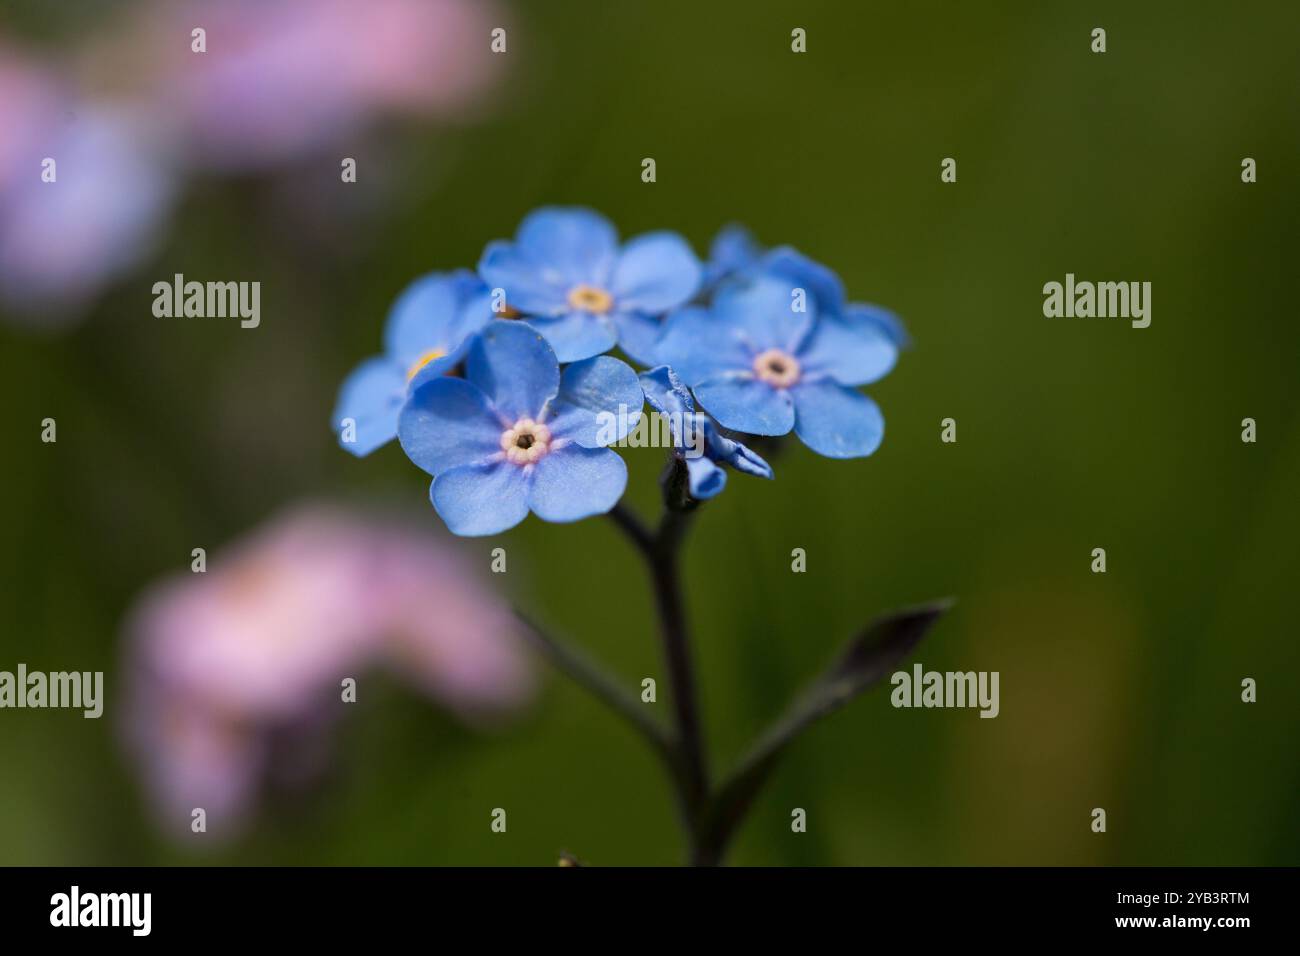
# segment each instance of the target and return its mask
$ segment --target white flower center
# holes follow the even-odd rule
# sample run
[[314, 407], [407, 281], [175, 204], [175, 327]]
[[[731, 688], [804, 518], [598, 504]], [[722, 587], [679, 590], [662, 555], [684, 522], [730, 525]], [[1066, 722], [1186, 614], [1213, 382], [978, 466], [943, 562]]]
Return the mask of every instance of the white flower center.
[[548, 427], [529, 418], [522, 418], [501, 434], [500, 445], [508, 460], [520, 466], [535, 463], [549, 451], [552, 437]]
[[777, 388], [786, 388], [797, 382], [801, 374], [801, 366], [795, 357], [779, 349], [768, 349], [754, 358], [753, 369], [758, 378]]

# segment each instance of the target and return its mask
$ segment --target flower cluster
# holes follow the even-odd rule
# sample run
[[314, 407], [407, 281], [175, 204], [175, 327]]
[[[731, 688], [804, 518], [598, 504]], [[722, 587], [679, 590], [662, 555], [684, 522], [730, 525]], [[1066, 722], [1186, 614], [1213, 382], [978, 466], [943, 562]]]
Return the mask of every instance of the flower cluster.
[[[764, 250], [738, 226], [723, 230], [703, 264], [681, 236], [657, 231], [621, 242], [613, 224], [591, 209], [551, 207], [530, 213], [512, 239], [489, 243], [475, 272], [434, 273], [418, 280], [399, 297], [388, 318], [383, 355], [367, 360], [345, 380], [333, 418], [343, 448], [363, 456], [396, 437], [411, 461], [432, 475], [431, 502], [453, 532], [482, 536], [512, 528], [531, 511], [546, 521], [571, 521], [610, 510], [624, 493], [627, 468], [611, 448], [636, 425], [645, 401], [672, 423], [672, 454], [685, 465], [691, 499], [709, 499], [725, 486], [724, 466], [771, 479], [772, 469], [739, 439], [795, 433], [808, 448], [830, 458], [870, 456], [882, 441], [884, 422], [876, 403], [857, 390], [889, 372], [907, 338], [897, 317], [880, 307], [850, 303], [835, 272], [788, 247]], [[604, 354], [616, 347], [635, 364], [651, 368], [639, 376], [625, 362]]]

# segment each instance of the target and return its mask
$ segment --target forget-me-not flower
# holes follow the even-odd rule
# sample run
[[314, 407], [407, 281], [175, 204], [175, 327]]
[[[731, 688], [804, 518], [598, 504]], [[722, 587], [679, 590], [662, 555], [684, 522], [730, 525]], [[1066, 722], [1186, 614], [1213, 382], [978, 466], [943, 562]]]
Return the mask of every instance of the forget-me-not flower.
[[729, 225], [720, 231], [711, 245], [709, 260], [706, 265], [706, 287], [712, 289], [728, 279], [750, 277], [764, 272], [787, 277], [813, 297], [821, 314], [841, 314], [849, 311], [862, 321], [875, 323], [900, 349], [910, 343], [909, 335], [897, 315], [879, 306], [847, 302], [843, 285], [837, 274], [827, 266], [809, 258], [789, 245], [765, 250], [742, 225]]
[[[332, 422], [344, 449], [363, 457], [396, 437], [399, 412], [409, 392], [427, 379], [445, 374], [463, 359], [470, 337], [491, 320], [489, 293], [477, 276], [466, 269], [450, 273], [433, 273], [416, 280], [400, 295], [390, 311], [384, 333], [384, 354], [365, 360], [343, 382]], [[344, 423], [349, 420], [354, 424], [350, 430]]]
[[[464, 378], [430, 378], [415, 388], [401, 412], [398, 429], [401, 445], [412, 462], [434, 476], [429, 495], [436, 510], [454, 534], [473, 536], [498, 533], [519, 524], [530, 510], [548, 522], [568, 522], [609, 511], [621, 497], [628, 477], [625, 464], [615, 452], [601, 445], [615, 442], [637, 423], [643, 402], [642, 389], [632, 368], [610, 356], [599, 356], [571, 364], [561, 373], [555, 353], [537, 331], [522, 323], [494, 319], [474, 340], [466, 357]], [[600, 422], [619, 411], [620, 428], [610, 432]]]
[[689, 391], [668, 366], [661, 366], [639, 375], [646, 400], [654, 410], [666, 417], [672, 430], [674, 442], [687, 469], [691, 497], [700, 500], [712, 498], [724, 489], [728, 477], [722, 465], [729, 465], [739, 471], [770, 479], [774, 474], [767, 462], [743, 444], [727, 438], [709, 417], [697, 411]]
[[775, 436], [794, 431], [809, 448], [830, 458], [869, 456], [881, 443], [884, 421], [876, 404], [853, 387], [876, 381], [892, 368], [899, 349], [878, 325], [847, 309], [841, 314], [819, 314], [817, 301], [785, 276], [768, 274], [722, 286], [709, 309], [689, 306], [668, 317], [655, 354], [691, 386], [700, 405], [724, 427], [737, 432]]
[[704, 287], [711, 290], [720, 282], [732, 276], [756, 268], [763, 254], [763, 248], [746, 228], [737, 224], [730, 224], [719, 231], [710, 246], [708, 259], [705, 263]]
[[514, 240], [489, 243], [480, 261], [479, 272], [489, 287], [503, 289], [510, 305], [523, 313], [527, 322], [545, 337], [561, 362], [577, 361], [607, 351], [617, 343], [634, 360], [648, 364], [663, 314], [691, 300], [700, 286], [703, 268], [685, 240], [673, 232], [663, 231], [644, 234], [620, 245], [615, 227], [599, 213], [583, 208], [545, 207], [530, 214], [521, 225]]

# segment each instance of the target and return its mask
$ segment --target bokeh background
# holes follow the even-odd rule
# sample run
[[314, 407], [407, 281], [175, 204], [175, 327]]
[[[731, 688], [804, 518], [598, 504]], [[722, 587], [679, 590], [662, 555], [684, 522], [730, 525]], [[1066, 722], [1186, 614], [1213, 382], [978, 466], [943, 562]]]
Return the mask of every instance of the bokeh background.
[[[0, 402], [10, 434], [0, 475], [3, 601], [0, 668], [106, 670], [108, 713], [98, 722], [64, 711], [0, 711], [0, 863], [553, 864], [562, 849], [597, 865], [678, 863], [683, 851], [669, 790], [641, 742], [577, 688], [548, 674], [537, 700], [493, 732], [468, 729], [404, 686], [376, 676], [339, 728], [329, 772], [310, 792], [263, 806], [251, 828], [233, 840], [172, 839], [158, 824], [119, 739], [124, 617], [150, 582], [187, 569], [192, 547], [221, 548], [303, 498], [388, 507], [435, 531], [425, 477], [392, 445], [363, 461], [339, 451], [327, 423], [338, 384], [355, 362], [376, 351], [387, 306], [409, 280], [431, 269], [467, 266], [538, 204], [577, 203], [603, 210], [626, 234], [676, 228], [703, 254], [719, 226], [739, 220], [766, 243], [788, 242], [840, 271], [851, 295], [898, 311], [916, 342], [891, 375], [870, 389], [888, 419], [885, 444], [871, 459], [833, 463], [794, 445], [779, 457], [773, 484], [739, 477], [699, 516], [687, 562], [708, 741], [722, 767], [875, 612], [944, 595], [959, 601], [912, 658], [931, 669], [1000, 671], [1002, 712], [891, 709], [886, 685], [815, 728], [793, 748], [740, 835], [731, 861], [741, 864], [1289, 864], [1300, 863], [1300, 715], [1295, 620], [1300, 442], [1295, 301], [1300, 9], [1291, 3], [878, 4], [570, 0], [496, 7], [509, 39], [489, 92], [460, 116], [389, 120], [292, 164], [189, 179], [154, 250], [97, 294], [73, 323], [7, 316], [0, 324]], [[509, 551], [503, 593], [637, 684], [661, 673], [648, 594], [636, 557], [606, 520], [554, 527], [532, 519], [502, 538], [453, 544], [484, 569], [495, 546]], [[135, 5], [10, 0], [0, 12], [5, 43], [65, 68], [69, 52], [114, 31]], [[263, 323], [154, 319], [150, 287], [174, 275], [261, 281]], [[1070, 272], [1082, 279], [1152, 281], [1153, 324], [1043, 318], [1041, 286]], [[629, 449], [630, 503], [648, 513], [656, 506], [660, 452]], [[339, 156], [362, 157], [356, 186], [339, 184]], [[39, 422], [57, 418], [58, 444], [39, 443]], [[508, 809], [508, 834], [489, 831], [491, 808]], [[940, 183], [939, 162], [957, 158], [958, 183]], [[942, 418], [957, 419], [958, 443], [939, 442]], [[1092, 548], [1107, 549], [1108, 573], [1089, 572]], [[808, 833], [790, 832], [791, 808], [807, 809]], [[1108, 832], [1090, 832], [1091, 808], [1107, 808]], [[1108, 29], [1108, 52], [1089, 51], [1094, 26]], [[790, 573], [793, 547], [807, 549], [808, 573]], [[790, 52], [791, 28], [807, 30], [808, 53]], [[1259, 182], [1241, 183], [1240, 161], [1257, 159]], [[1242, 678], [1258, 681], [1258, 703], [1240, 702]], [[1243, 417], [1258, 421], [1258, 443], [1240, 441]], [[645, 156], [657, 159], [658, 182], [640, 181]]]

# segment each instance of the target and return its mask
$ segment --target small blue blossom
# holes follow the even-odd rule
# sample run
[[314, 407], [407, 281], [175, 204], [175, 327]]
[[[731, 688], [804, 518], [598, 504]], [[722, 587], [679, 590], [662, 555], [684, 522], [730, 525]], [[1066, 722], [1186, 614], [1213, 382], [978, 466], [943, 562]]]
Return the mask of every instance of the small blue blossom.
[[462, 360], [472, 335], [486, 325], [491, 316], [487, 289], [471, 271], [461, 270], [451, 273], [432, 273], [414, 281], [403, 291], [390, 310], [384, 333], [384, 354], [363, 361], [343, 383], [331, 421], [343, 448], [362, 458], [396, 437], [399, 412], [409, 392], [427, 380], [445, 374]]
[[793, 431], [815, 452], [833, 458], [863, 457], [875, 452], [883, 436], [883, 418], [876, 404], [853, 387], [876, 381], [891, 369], [899, 353], [896, 345], [876, 323], [848, 308], [841, 313], [818, 314], [818, 299], [797, 294], [806, 287], [780, 274], [763, 274], [747, 280], [727, 283], [719, 291], [709, 309], [690, 305], [668, 317], [655, 354], [692, 387], [696, 400], [725, 428], [741, 433], [776, 436]]
[[[621, 498], [628, 474], [623, 460], [605, 445], [620, 440], [639, 418], [644, 398], [634, 370], [614, 357], [600, 356], [573, 363], [561, 371], [553, 349], [534, 329], [517, 322], [495, 320], [472, 342], [465, 359], [465, 378], [430, 378], [414, 389], [401, 412], [398, 429], [400, 443], [411, 461], [434, 477], [429, 495], [436, 510], [453, 533], [469, 536], [495, 534], [519, 524], [530, 510], [545, 521], [568, 522], [608, 511]], [[611, 431], [604, 422], [616, 413], [621, 426]]]
[[670, 424], [678, 455], [686, 464], [691, 498], [702, 500], [713, 497], [724, 489], [727, 478], [723, 463], [739, 471], [769, 479], [773, 478], [772, 469], [762, 458], [744, 445], [726, 437], [707, 416], [697, 411], [690, 393], [669, 366], [660, 366], [639, 376], [646, 400], [654, 410], [664, 416]]
[[731, 224], [720, 230], [710, 246], [709, 257], [705, 265], [704, 287], [710, 290], [726, 278], [757, 268], [764, 251], [747, 229], [737, 224]]
[[692, 299], [700, 285], [703, 268], [685, 240], [673, 232], [650, 232], [620, 245], [615, 227], [597, 212], [580, 208], [546, 207], [531, 213], [521, 224], [514, 240], [489, 243], [479, 264], [479, 272], [489, 287], [502, 289], [509, 304], [524, 314], [526, 321], [545, 337], [561, 362], [575, 361], [608, 351], [617, 343], [633, 360], [647, 364], [664, 314]]
[[743, 226], [729, 225], [721, 230], [714, 240], [706, 268], [706, 288], [713, 289], [728, 279], [750, 277], [764, 272], [787, 277], [813, 297], [821, 314], [840, 314], [851, 310], [860, 320], [875, 323], [901, 349], [910, 343], [908, 334], [900, 319], [890, 311], [874, 305], [847, 303], [842, 282], [834, 271], [788, 246], [765, 250]]

